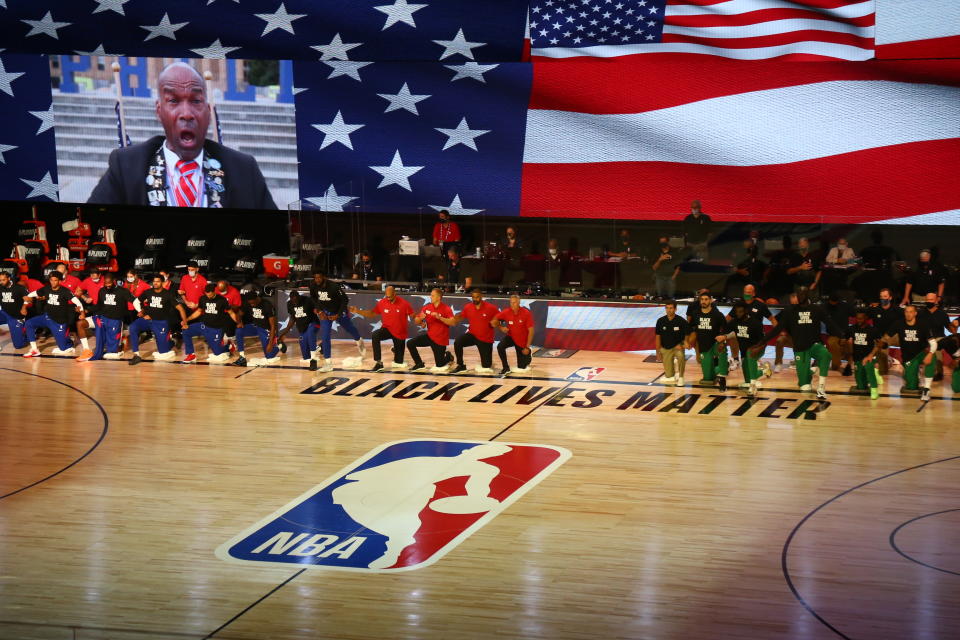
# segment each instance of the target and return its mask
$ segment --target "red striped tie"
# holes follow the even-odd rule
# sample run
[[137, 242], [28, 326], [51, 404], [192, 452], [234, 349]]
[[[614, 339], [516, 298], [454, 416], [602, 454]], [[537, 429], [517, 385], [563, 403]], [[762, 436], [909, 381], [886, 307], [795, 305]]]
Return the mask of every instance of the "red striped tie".
[[191, 207], [195, 205], [197, 200], [197, 191], [192, 179], [199, 167], [197, 162], [179, 160], [176, 164], [176, 168], [180, 175], [179, 179], [175, 185], [174, 190], [174, 194], [177, 202], [177, 206], [184, 207]]

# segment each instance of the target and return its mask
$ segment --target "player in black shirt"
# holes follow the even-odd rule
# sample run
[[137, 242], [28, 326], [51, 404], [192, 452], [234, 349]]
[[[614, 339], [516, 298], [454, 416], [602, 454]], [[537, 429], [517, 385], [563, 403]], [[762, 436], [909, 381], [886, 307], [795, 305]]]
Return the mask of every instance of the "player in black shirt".
[[0, 324], [7, 324], [14, 348], [22, 348], [28, 345], [26, 330], [26, 323], [24, 311], [24, 298], [28, 296], [28, 290], [21, 285], [14, 282], [6, 271], [0, 273]]
[[[237, 366], [258, 366], [276, 363], [280, 360], [277, 339], [276, 315], [273, 304], [267, 299], [261, 297], [257, 291], [250, 291], [243, 294], [242, 317], [243, 324], [239, 324], [236, 335], [239, 358], [233, 364]], [[245, 356], [245, 349], [244, 345], [245, 337], [259, 337], [264, 355], [264, 359], [252, 359], [249, 363]]]
[[[827, 347], [832, 357], [832, 370], [837, 371], [842, 371], [845, 376], [852, 374], [852, 364], [846, 336], [846, 329], [849, 325], [856, 312], [855, 308], [836, 294], [832, 292], [822, 304], [824, 312], [833, 320], [833, 324], [840, 330], [839, 334], [829, 333], [827, 340]], [[845, 358], [847, 362], [846, 366], [842, 368], [842, 362]]]
[[30, 342], [30, 350], [22, 357], [36, 357], [41, 355], [36, 342], [36, 335], [40, 327], [45, 327], [50, 330], [56, 340], [57, 346], [51, 353], [55, 355], [75, 355], [73, 344], [68, 336], [70, 327], [74, 322], [78, 313], [82, 320], [84, 312], [80, 300], [65, 287], [61, 286], [61, 272], [54, 270], [48, 276], [49, 284], [29, 294], [25, 300], [36, 299], [45, 302], [43, 312], [25, 322], [26, 334]]
[[911, 304], [904, 306], [904, 318], [887, 329], [883, 338], [888, 344], [895, 335], [900, 346], [904, 369], [904, 385], [902, 390], [913, 391], [920, 390], [924, 401], [929, 400], [929, 381], [935, 371], [933, 360], [937, 345], [936, 341], [932, 339], [928, 326], [919, 319], [916, 307]]
[[726, 376], [728, 372], [728, 363], [725, 332], [726, 323], [723, 314], [714, 306], [712, 297], [707, 293], [702, 293], [699, 297], [700, 306], [691, 315], [689, 341], [692, 345], [695, 341], [700, 352], [703, 377], [698, 384], [705, 385], [712, 385], [715, 381], [721, 391], [726, 391]]
[[[918, 318], [927, 325], [933, 338], [938, 340], [945, 337], [947, 332], [954, 335], [957, 330], [947, 314], [941, 307], [936, 293], [928, 293], [925, 297], [925, 303], [924, 308], [918, 310]], [[935, 365], [936, 371], [933, 377], [933, 381], [940, 381], [943, 377], [943, 361], [941, 351], [937, 350], [935, 354]]]
[[361, 358], [365, 355], [365, 347], [358, 330], [352, 322], [348, 306], [348, 298], [342, 284], [328, 279], [323, 273], [318, 271], [313, 274], [313, 281], [309, 286], [311, 297], [315, 304], [320, 322], [320, 340], [322, 354], [326, 362], [321, 370], [329, 371], [333, 369], [331, 343], [332, 324], [336, 322], [354, 338]]
[[823, 343], [820, 329], [821, 323], [826, 325], [829, 334], [836, 335], [840, 333], [840, 329], [836, 327], [833, 321], [821, 308], [810, 303], [808, 289], [802, 286], [797, 292], [797, 304], [784, 309], [779, 316], [779, 325], [771, 329], [764, 338], [764, 343], [778, 333], [785, 331], [790, 337], [793, 343], [795, 364], [800, 389], [804, 391], [812, 391], [812, 383], [811, 359], [816, 362], [819, 372], [819, 382], [817, 390], [817, 398], [826, 398], [826, 379], [830, 368], [831, 354]]
[[89, 360], [120, 359], [121, 341], [123, 322], [128, 313], [128, 304], [132, 304], [134, 300], [132, 295], [128, 289], [117, 285], [115, 277], [112, 273], [104, 273], [102, 286], [93, 305], [96, 344], [94, 354]]
[[878, 379], [875, 366], [877, 356], [880, 351], [880, 340], [882, 333], [878, 328], [870, 324], [868, 312], [864, 309], [858, 309], [855, 314], [855, 322], [848, 327], [846, 334], [848, 342], [848, 347], [854, 362], [855, 390], [865, 390], [869, 389], [871, 398], [876, 400], [879, 396]]
[[308, 364], [312, 362], [312, 366], [316, 368], [316, 360], [311, 357], [316, 348], [316, 334], [320, 323], [315, 311], [315, 306], [311, 297], [302, 295], [296, 291], [292, 291], [287, 302], [287, 308], [289, 316], [289, 324], [279, 333], [278, 342], [282, 342], [283, 339], [295, 326], [299, 335], [299, 344], [302, 358], [300, 364]]
[[746, 302], [738, 300], [734, 305], [732, 311], [733, 318], [727, 323], [727, 341], [736, 340], [743, 363], [743, 371], [745, 382], [739, 386], [747, 388], [749, 395], [753, 396], [760, 385], [758, 381], [763, 375], [770, 376], [771, 372], [768, 365], [761, 370], [759, 363], [759, 357], [762, 353], [765, 346], [762, 316], [751, 313]]
[[[238, 323], [239, 319], [227, 300], [222, 296], [218, 295], [216, 284], [208, 283], [205, 288], [197, 307], [181, 324], [185, 356], [183, 362], [191, 363], [196, 361], [196, 355], [194, 351], [193, 338], [199, 336], [203, 336], [212, 352], [208, 357], [208, 363], [224, 363], [230, 359], [230, 353], [224, 346], [224, 331], [230, 322]], [[190, 325], [187, 323], [198, 318], [198, 323]]]
[[[756, 297], [756, 287], [752, 284], [748, 284], [743, 287], [743, 295], [742, 300], [746, 306], [747, 313], [760, 319], [762, 325], [763, 319], [769, 319], [772, 325], [776, 326], [777, 322], [769, 308], [762, 300]], [[730, 348], [733, 357], [731, 363], [730, 370], [736, 370], [740, 365], [741, 356], [744, 352], [738, 343], [736, 335], [730, 337], [728, 333], [728, 338], [727, 342]], [[729, 322], [733, 319], [732, 311], [726, 315], [726, 320]]]
[[656, 323], [655, 333], [656, 349], [656, 357], [663, 363], [665, 376], [659, 380], [664, 383], [674, 383], [681, 387], [684, 383], [683, 377], [685, 368], [686, 355], [685, 350], [687, 337], [691, 332], [689, 325], [685, 320], [676, 314], [676, 303], [673, 299], [665, 302], [666, 315], [659, 318]]
[[[886, 333], [887, 329], [903, 318], [903, 310], [894, 303], [892, 293], [889, 288], [882, 288], [879, 292], [879, 303], [875, 306], [870, 306], [869, 311], [873, 325], [882, 333]], [[877, 361], [877, 377], [879, 385], [883, 385], [883, 376], [889, 372], [889, 358], [888, 345], [881, 341], [881, 349]]]
[[128, 364], [135, 365], [143, 361], [139, 352], [139, 334], [143, 331], [153, 332], [158, 349], [153, 355], [154, 360], [169, 361], [174, 359], [175, 353], [171, 348], [169, 319], [175, 311], [179, 314], [181, 323], [186, 322], [186, 313], [184, 308], [178, 301], [175, 293], [164, 286], [165, 282], [162, 276], [156, 275], [151, 278], [152, 288], [142, 294], [133, 304], [139, 316], [129, 327], [129, 339], [133, 356]]

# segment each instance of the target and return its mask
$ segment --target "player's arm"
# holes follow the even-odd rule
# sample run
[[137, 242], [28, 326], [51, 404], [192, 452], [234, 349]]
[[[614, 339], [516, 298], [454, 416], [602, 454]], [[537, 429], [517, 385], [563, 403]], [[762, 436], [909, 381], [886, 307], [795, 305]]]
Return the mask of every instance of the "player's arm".
[[454, 326], [459, 323], [456, 319], [456, 316], [452, 316], [448, 317], [437, 314], [433, 314], [435, 318], [444, 324], [448, 326]]
[[[874, 345], [871, 351], [861, 363], [865, 365], [877, 357], [881, 349], [882, 342], [879, 338], [874, 341]], [[851, 337], [850, 342], [850, 351], [852, 354], [852, 343], [853, 341]]]
[[911, 293], [913, 288], [913, 284], [908, 277], [904, 290], [904, 294], [901, 302], [901, 306], [905, 305], [909, 303], [911, 299]]
[[268, 340], [268, 344], [274, 341], [277, 337], [277, 324], [276, 315], [269, 316], [269, 327], [270, 325]]
[[531, 352], [531, 348], [534, 335], [534, 327], [530, 326], [528, 330], [527, 347], [523, 349], [524, 355], [529, 355]]
[[203, 313], [202, 309], [198, 307], [182, 322], [183, 328], [187, 328], [187, 323], [200, 317]]
[[661, 336], [659, 332], [655, 333], [655, 357], [657, 362], [660, 362], [662, 360], [661, 353], [662, 343]]
[[370, 319], [380, 314], [374, 310], [365, 310], [355, 306], [350, 305], [352, 306], [348, 306], [348, 311], [359, 315], [365, 318]]
[[226, 309], [227, 314], [229, 315], [238, 328], [243, 327], [243, 312], [240, 312], [229, 306]]
[[175, 308], [179, 315], [181, 319], [181, 324], [185, 326], [187, 323], [187, 315], [186, 310], [183, 304], [176, 304]]
[[143, 317], [148, 320], [151, 319], [143, 314], [143, 308], [141, 300], [137, 297], [132, 299], [132, 304], [139, 317]]

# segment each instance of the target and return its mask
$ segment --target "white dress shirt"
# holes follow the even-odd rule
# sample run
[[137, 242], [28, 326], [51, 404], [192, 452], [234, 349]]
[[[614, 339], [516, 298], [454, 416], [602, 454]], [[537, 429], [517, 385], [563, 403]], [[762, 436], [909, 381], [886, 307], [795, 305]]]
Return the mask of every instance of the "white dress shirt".
[[[164, 158], [167, 174], [167, 194], [169, 206], [177, 206], [177, 201], [174, 192], [174, 186], [180, 181], [180, 172], [176, 166], [177, 162], [181, 160], [178, 155], [165, 144], [163, 146]], [[202, 187], [203, 179], [203, 160], [204, 154], [202, 148], [200, 154], [194, 159], [198, 164], [198, 169], [191, 178], [198, 195], [197, 201], [194, 206], [201, 207], [206, 207], [206, 195], [205, 191]]]

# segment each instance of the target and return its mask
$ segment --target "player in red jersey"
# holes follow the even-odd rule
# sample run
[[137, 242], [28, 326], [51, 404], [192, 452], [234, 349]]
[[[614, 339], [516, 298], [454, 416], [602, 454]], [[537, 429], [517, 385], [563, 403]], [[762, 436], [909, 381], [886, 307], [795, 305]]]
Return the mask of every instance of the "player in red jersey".
[[[502, 365], [501, 375], [506, 375], [512, 373], [528, 373], [532, 357], [530, 348], [534, 333], [534, 321], [531, 312], [527, 309], [520, 306], [519, 296], [513, 294], [510, 298], [510, 306], [496, 315], [491, 322], [491, 326], [499, 329], [508, 335], [499, 342], [497, 349]], [[517, 368], [511, 370], [507, 361], [506, 350], [510, 347], [514, 347], [516, 351], [518, 364]]]
[[378, 371], [384, 368], [381, 358], [381, 341], [388, 339], [392, 340], [394, 357], [391, 367], [397, 369], [407, 368], [404, 362], [404, 351], [409, 332], [409, 318], [415, 315], [411, 305], [405, 300], [396, 295], [395, 286], [389, 285], [384, 289], [385, 297], [378, 301], [374, 308], [370, 310], [363, 310], [353, 306], [347, 308], [352, 313], [356, 313], [366, 318], [381, 317], [382, 326], [372, 333], [372, 349], [375, 362], [372, 371]]
[[491, 303], [483, 300], [482, 292], [477, 287], [471, 291], [471, 300], [454, 318], [457, 323], [464, 321], [469, 322], [469, 328], [467, 333], [457, 338], [454, 343], [457, 365], [451, 372], [456, 374], [467, 370], [463, 358], [464, 347], [477, 346], [482, 364], [475, 369], [479, 373], [493, 373], [492, 364], [492, 353], [495, 334], [492, 322], [494, 318], [499, 313], [499, 309]]
[[421, 326], [426, 326], [427, 331], [406, 342], [408, 349], [413, 359], [412, 371], [423, 369], [425, 365], [418, 352], [417, 347], [428, 346], [432, 349], [436, 364], [432, 370], [437, 373], [445, 372], [447, 365], [453, 361], [453, 357], [447, 350], [449, 340], [450, 326], [456, 323], [452, 309], [441, 300], [443, 295], [440, 289], [434, 288], [430, 293], [431, 301], [423, 306], [418, 314], [414, 317], [414, 321]]

